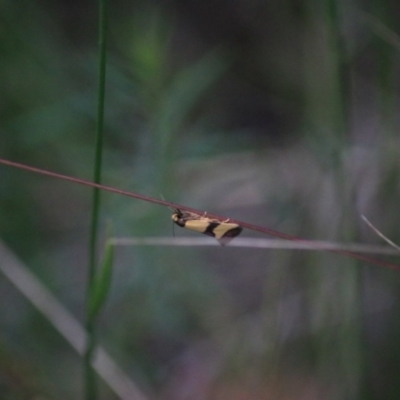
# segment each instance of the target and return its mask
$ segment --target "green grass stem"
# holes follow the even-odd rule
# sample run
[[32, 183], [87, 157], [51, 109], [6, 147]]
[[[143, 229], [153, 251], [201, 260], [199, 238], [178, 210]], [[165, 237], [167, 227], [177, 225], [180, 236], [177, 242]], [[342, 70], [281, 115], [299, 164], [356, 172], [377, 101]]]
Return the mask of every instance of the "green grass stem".
[[[88, 335], [88, 339], [86, 351], [83, 359], [84, 365], [84, 376], [85, 394], [87, 400], [95, 400], [97, 397], [97, 384], [94, 370], [91, 365], [96, 344], [96, 332], [95, 319], [90, 317], [90, 296], [95, 279], [96, 269], [97, 231], [98, 233], [100, 201], [100, 190], [96, 187], [93, 191], [92, 208], [89, 245], [89, 254], [88, 273], [86, 295], [86, 327]], [[104, 111], [105, 93], [106, 64], [107, 24], [107, 0], [99, 0], [99, 61], [98, 98], [97, 121], [95, 151], [94, 170], [94, 182], [100, 183], [101, 179], [103, 144]]]

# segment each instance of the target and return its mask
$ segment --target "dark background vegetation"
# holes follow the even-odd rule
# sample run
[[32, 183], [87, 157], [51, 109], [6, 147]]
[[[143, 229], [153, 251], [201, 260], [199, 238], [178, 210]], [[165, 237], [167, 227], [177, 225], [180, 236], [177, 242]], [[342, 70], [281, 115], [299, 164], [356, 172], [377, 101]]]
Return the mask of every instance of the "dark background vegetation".
[[[110, 1], [105, 124], [104, 183], [202, 209], [311, 239], [371, 243], [380, 241], [359, 219], [365, 213], [390, 239], [399, 242], [399, 146], [397, 108], [400, 4], [395, 1], [284, 0], [128, 1]], [[400, 399], [399, 296], [399, 273], [336, 255], [294, 251], [212, 247], [118, 247], [111, 293], [100, 321], [99, 340], [136, 384], [153, 399]], [[97, 3], [90, 1], [0, 1], [0, 157], [92, 180], [97, 88]], [[91, 189], [0, 166], [0, 232], [3, 240], [77, 318], [82, 318], [86, 272]], [[0, 399], [76, 399], [82, 396], [81, 360], [48, 322], [3, 275], [0, 280]], [[107, 193], [102, 195], [102, 221], [112, 220], [115, 236], [171, 236], [170, 213], [166, 208]], [[102, 384], [101, 399], [114, 399], [114, 395]], [[175, 229], [175, 237], [192, 233]]]

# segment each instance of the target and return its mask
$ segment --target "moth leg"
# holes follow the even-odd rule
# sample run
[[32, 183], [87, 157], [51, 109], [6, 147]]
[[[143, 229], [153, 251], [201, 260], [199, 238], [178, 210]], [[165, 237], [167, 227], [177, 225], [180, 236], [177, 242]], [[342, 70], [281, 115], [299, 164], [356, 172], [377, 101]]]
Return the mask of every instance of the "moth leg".
[[207, 211], [206, 213], [205, 211], [202, 217], [203, 218], [207, 215]]
[[230, 221], [230, 219], [228, 218], [225, 220], [221, 222], [226, 223]]

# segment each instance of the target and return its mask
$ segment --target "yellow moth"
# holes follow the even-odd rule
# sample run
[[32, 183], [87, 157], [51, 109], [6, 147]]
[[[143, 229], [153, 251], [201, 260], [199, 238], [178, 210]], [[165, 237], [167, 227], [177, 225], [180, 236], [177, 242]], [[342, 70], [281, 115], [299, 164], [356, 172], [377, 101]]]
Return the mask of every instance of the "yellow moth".
[[214, 237], [218, 240], [221, 245], [225, 245], [241, 233], [242, 229], [238, 224], [232, 223], [228, 223], [229, 219], [225, 221], [221, 221], [217, 219], [213, 219], [206, 217], [206, 212], [203, 216], [196, 213], [186, 211], [182, 211], [178, 209], [173, 209], [172, 220], [178, 225], [185, 228]]

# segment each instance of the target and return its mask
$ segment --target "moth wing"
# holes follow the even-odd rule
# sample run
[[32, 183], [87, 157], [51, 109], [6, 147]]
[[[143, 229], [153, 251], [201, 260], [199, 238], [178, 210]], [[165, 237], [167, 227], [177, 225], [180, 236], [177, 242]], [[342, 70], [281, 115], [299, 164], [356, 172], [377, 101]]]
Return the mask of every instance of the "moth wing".
[[210, 225], [207, 219], [192, 219], [190, 220], [186, 220], [185, 227], [186, 228], [197, 232], [206, 234], [210, 236], [214, 236], [213, 232], [208, 232], [207, 229]]
[[242, 228], [239, 225], [231, 223], [221, 223], [220, 225], [214, 228], [213, 232], [215, 237], [222, 246], [224, 246], [228, 244], [231, 240], [237, 236], [242, 232]]

